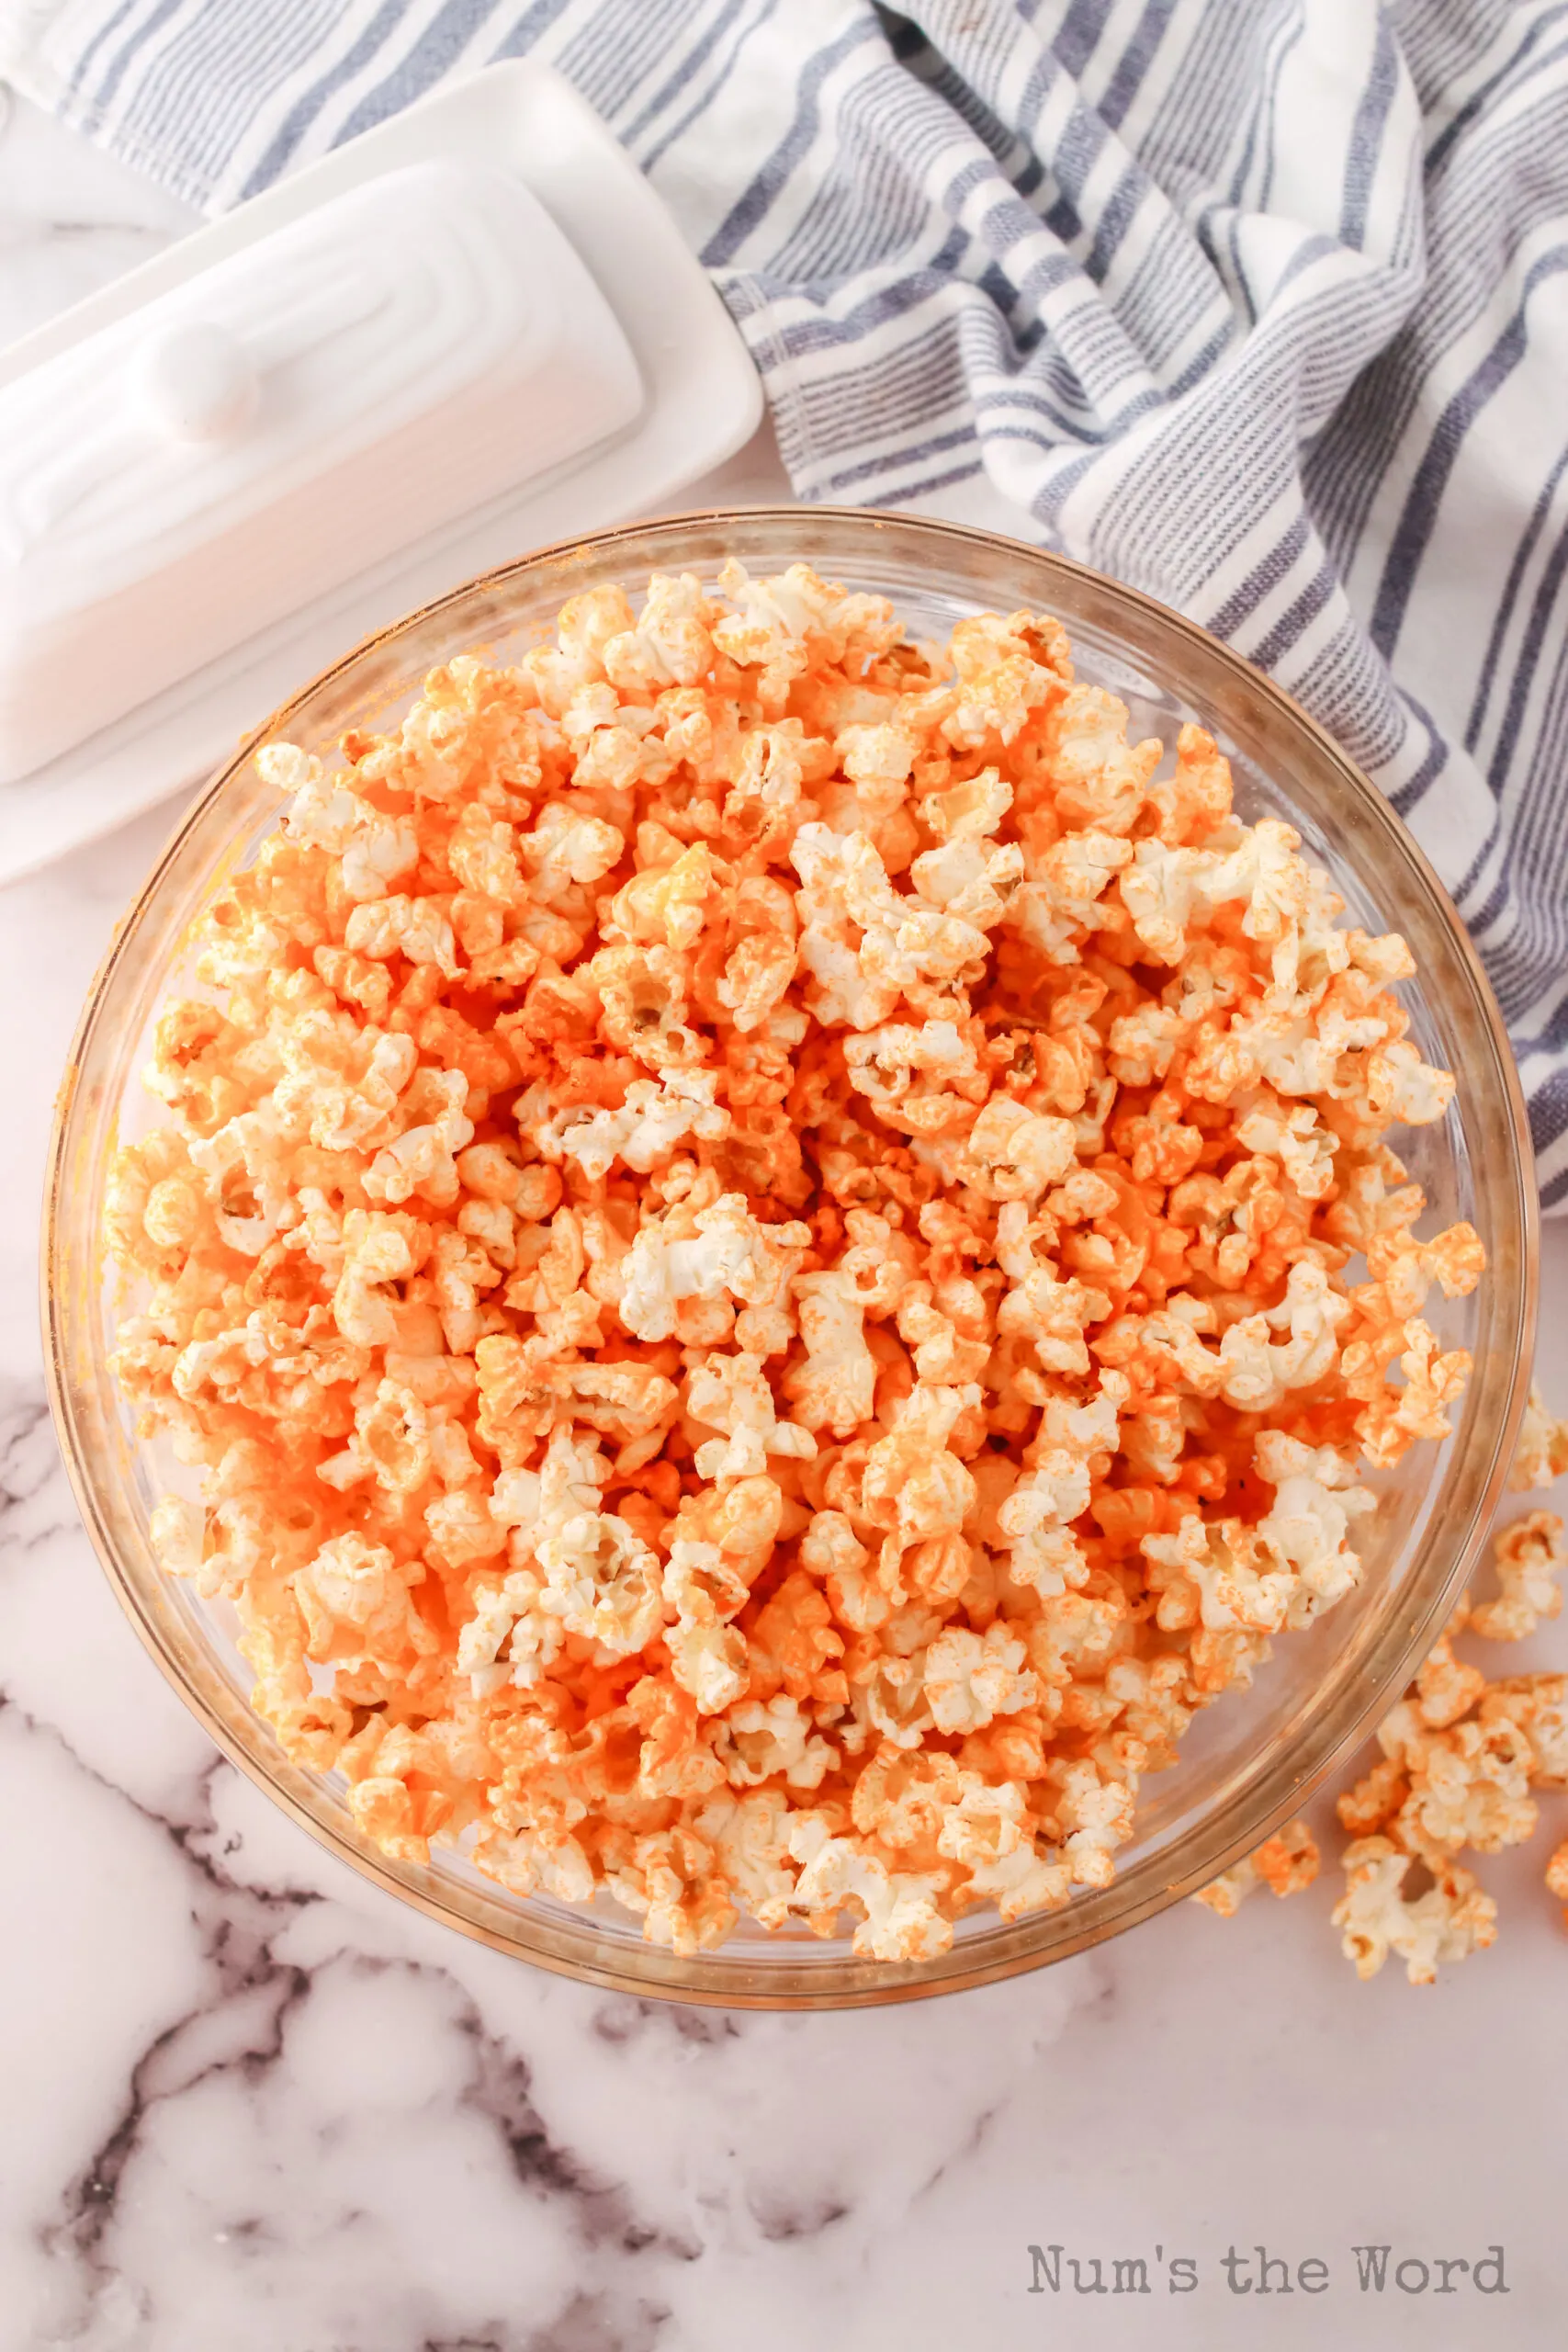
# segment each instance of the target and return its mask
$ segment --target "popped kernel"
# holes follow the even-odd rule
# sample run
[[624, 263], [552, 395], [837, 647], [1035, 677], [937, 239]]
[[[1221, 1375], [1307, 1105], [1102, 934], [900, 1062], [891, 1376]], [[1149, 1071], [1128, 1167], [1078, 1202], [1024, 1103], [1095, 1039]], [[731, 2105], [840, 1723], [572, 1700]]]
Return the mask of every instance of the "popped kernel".
[[1544, 1876], [1548, 1891], [1564, 1905], [1564, 1921], [1568, 1924], [1568, 1840], [1563, 1840], [1554, 1850], [1549, 1860]]
[[[1423, 1200], [1384, 1139], [1391, 1125], [1441, 1118], [1453, 1080], [1421, 1061], [1395, 989], [1414, 969], [1403, 941], [1357, 933], [1289, 824], [1235, 817], [1227, 763], [1201, 729], [1131, 744], [1122, 704], [1076, 679], [1061, 626], [1029, 613], [974, 616], [941, 649], [910, 645], [883, 598], [846, 594], [803, 565], [755, 582], [731, 562], [712, 591], [690, 575], [581, 594], [516, 668], [447, 662], [392, 733], [346, 735], [335, 765], [279, 743], [256, 755], [282, 821], [197, 924], [191, 944], [206, 997], [169, 1008], [147, 1074], [166, 1124], [117, 1155], [104, 1237], [131, 1291], [115, 1360], [125, 1394], [204, 1480], [153, 1518], [162, 1564], [236, 1608], [257, 1708], [298, 1762], [343, 1771], [361, 1831], [410, 1861], [445, 1842], [517, 1894], [619, 1901], [678, 1954], [722, 1941], [742, 1915], [774, 1932], [839, 1933], [887, 1962], [938, 1955], [967, 1912], [1020, 1919], [1111, 1883], [1146, 1774], [1170, 1769], [1190, 1720], [1357, 1585], [1371, 1467], [1445, 1432], [1469, 1360], [1439, 1346], [1423, 1307], [1474, 1288], [1483, 1253], [1468, 1226], [1417, 1239]], [[1433, 1965], [1488, 1923], [1449, 1864], [1453, 1841], [1504, 1843], [1568, 1758], [1562, 1694], [1526, 1679], [1476, 1694], [1450, 1654], [1434, 1660], [1356, 1815], [1376, 1844], [1353, 1888], [1358, 1951]], [[1294, 1823], [1202, 1896], [1224, 1911], [1254, 1884], [1304, 1886], [1317, 1849]], [[1413, 1852], [1450, 1875], [1411, 1905], [1397, 1886]], [[1504, 1605], [1548, 1606], [1523, 1566]], [[1521, 1461], [1555, 1459], [1544, 1422]]]
[[1545, 1487], [1568, 1473], [1568, 1420], [1557, 1419], [1546, 1405], [1538, 1384], [1531, 1382], [1509, 1480], [1511, 1487], [1518, 1492]]
[[1563, 1521], [1556, 1514], [1539, 1510], [1500, 1529], [1493, 1539], [1494, 1560], [1499, 1589], [1498, 1596], [1471, 1611], [1471, 1630], [1485, 1638], [1503, 1641], [1528, 1638], [1542, 1621], [1556, 1618], [1562, 1607], [1562, 1593], [1555, 1578], [1568, 1564], [1568, 1545], [1563, 1543]]
[[1496, 1903], [1481, 1890], [1472, 1874], [1446, 1860], [1432, 1872], [1432, 1883], [1419, 1895], [1404, 1897], [1401, 1887], [1415, 1858], [1388, 1838], [1375, 1834], [1354, 1841], [1342, 1857], [1348, 1874], [1347, 1893], [1332, 1912], [1333, 1924], [1342, 1930], [1342, 1948], [1363, 1982], [1378, 1973], [1392, 1952], [1405, 1961], [1408, 1982], [1416, 1985], [1435, 1983], [1439, 1964], [1450, 1964], [1495, 1941]]
[[[1344, 1949], [1363, 1977], [1375, 1973], [1391, 1950], [1406, 1956], [1412, 1983], [1430, 1983], [1439, 1962], [1459, 1960], [1495, 1940], [1496, 1906], [1455, 1863], [1464, 1847], [1489, 1853], [1528, 1840], [1539, 1824], [1535, 1792], [1568, 1790], [1568, 1675], [1544, 1672], [1493, 1680], [1454, 1654], [1453, 1643], [1462, 1633], [1484, 1631], [1466, 1593], [1405, 1694], [1378, 1726], [1379, 1760], [1336, 1801], [1339, 1820], [1354, 1839], [1342, 1857], [1348, 1890], [1332, 1917], [1345, 1930]], [[1431, 1872], [1432, 1888], [1412, 1902], [1400, 1890], [1411, 1862]], [[1562, 1848], [1547, 1865], [1548, 1888], [1568, 1894], [1568, 1848]], [[1224, 1880], [1203, 1896], [1225, 1908]]]
[[1261, 1883], [1281, 1899], [1314, 1883], [1321, 1865], [1320, 1850], [1310, 1827], [1300, 1819], [1294, 1820], [1192, 1896], [1222, 1917], [1232, 1917], [1249, 1894]]

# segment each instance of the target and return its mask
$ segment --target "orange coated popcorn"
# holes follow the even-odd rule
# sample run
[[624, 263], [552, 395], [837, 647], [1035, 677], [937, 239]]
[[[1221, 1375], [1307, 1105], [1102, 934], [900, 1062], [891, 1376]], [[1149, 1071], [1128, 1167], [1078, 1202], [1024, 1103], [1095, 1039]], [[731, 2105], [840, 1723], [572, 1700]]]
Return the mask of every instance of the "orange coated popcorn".
[[1568, 1924], [1568, 1840], [1563, 1840], [1554, 1850], [1549, 1860], [1545, 1874], [1545, 1883], [1549, 1892], [1564, 1905], [1564, 1921]]
[[1300, 1819], [1294, 1820], [1196, 1894], [1193, 1898], [1224, 1917], [1231, 1917], [1258, 1885], [1266, 1884], [1278, 1898], [1300, 1892], [1315, 1881], [1320, 1868], [1320, 1850], [1309, 1826]]
[[1543, 1619], [1556, 1618], [1562, 1607], [1562, 1593], [1554, 1577], [1568, 1565], [1568, 1545], [1564, 1545], [1562, 1519], [1554, 1513], [1537, 1510], [1500, 1529], [1492, 1539], [1499, 1596], [1471, 1611], [1471, 1629], [1486, 1639], [1504, 1640], [1529, 1638]]
[[[1453, 1655], [1452, 1640], [1466, 1630], [1485, 1634], [1484, 1614], [1463, 1596], [1404, 1697], [1384, 1718], [1376, 1734], [1382, 1756], [1336, 1804], [1339, 1820], [1354, 1839], [1342, 1856], [1348, 1889], [1332, 1917], [1344, 1932], [1343, 1948], [1363, 1978], [1377, 1973], [1391, 1951], [1405, 1956], [1412, 1983], [1434, 1982], [1438, 1962], [1452, 1962], [1496, 1939], [1496, 1905], [1455, 1860], [1465, 1846], [1488, 1854], [1527, 1840], [1539, 1826], [1538, 1790], [1555, 1793], [1568, 1787], [1568, 1675], [1539, 1673], [1494, 1680]], [[1548, 1888], [1568, 1894], [1568, 1849], [1562, 1849], [1548, 1865]], [[1400, 1890], [1412, 1862], [1431, 1874], [1430, 1889], [1412, 1901]]]
[[1522, 1491], [1548, 1487], [1568, 1472], [1568, 1420], [1557, 1419], [1543, 1399], [1539, 1385], [1532, 1382], [1521, 1427], [1509, 1482], [1514, 1490]]
[[[209, 908], [192, 942], [203, 993], [164, 1014], [148, 1078], [169, 1123], [118, 1156], [105, 1236], [132, 1290], [116, 1358], [124, 1391], [203, 1481], [155, 1515], [163, 1562], [236, 1609], [260, 1712], [300, 1764], [342, 1772], [365, 1834], [410, 1860], [443, 1840], [513, 1891], [629, 1905], [650, 1939], [684, 1952], [722, 1940], [739, 1917], [830, 1935], [847, 1912], [858, 1951], [892, 1962], [939, 1953], [970, 1909], [1017, 1918], [1111, 1881], [1146, 1773], [1169, 1768], [1190, 1719], [1357, 1584], [1360, 1475], [1444, 1432], [1469, 1360], [1440, 1349], [1422, 1308], [1474, 1287], [1483, 1260], [1470, 1227], [1417, 1239], [1422, 1201], [1384, 1136], [1444, 1114], [1454, 1081], [1420, 1061], [1394, 987], [1413, 969], [1403, 942], [1340, 927], [1341, 904], [1284, 822], [1241, 823], [1216, 745], [1186, 726], [1168, 767], [1109, 693], [1077, 683], [1063, 629], [1026, 612], [963, 621], [944, 650], [908, 644], [890, 606], [795, 568], [757, 582], [731, 563], [711, 591], [689, 576], [585, 593], [515, 669], [447, 663], [390, 736], [346, 735], [335, 767], [279, 743], [257, 754], [282, 823]], [[1405, 1798], [1417, 1766], [1435, 1791], [1416, 1826], [1433, 1853], [1480, 1809], [1501, 1839], [1522, 1799], [1503, 1715], [1438, 1772], [1437, 1716], [1390, 1750]], [[1306, 1882], [1316, 1857], [1292, 1830], [1252, 1860], [1277, 1892]]]

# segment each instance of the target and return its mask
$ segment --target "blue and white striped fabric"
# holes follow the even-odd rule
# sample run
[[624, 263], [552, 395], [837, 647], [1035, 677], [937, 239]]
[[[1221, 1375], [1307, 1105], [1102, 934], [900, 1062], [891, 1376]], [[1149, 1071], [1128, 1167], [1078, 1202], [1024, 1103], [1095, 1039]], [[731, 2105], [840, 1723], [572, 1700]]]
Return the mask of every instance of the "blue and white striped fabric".
[[566, 72], [647, 169], [712, 272], [763, 371], [789, 472], [803, 496], [932, 508], [1039, 536], [1178, 605], [1270, 671], [1331, 728], [1406, 815], [1460, 901], [1509, 1022], [1531, 1103], [1544, 1198], [1568, 1204], [1568, 5], [1557, 0], [907, 0], [898, 14], [863, 0], [0, 0], [0, 72], [105, 145], [208, 209], [229, 207], [463, 70], [526, 51]]

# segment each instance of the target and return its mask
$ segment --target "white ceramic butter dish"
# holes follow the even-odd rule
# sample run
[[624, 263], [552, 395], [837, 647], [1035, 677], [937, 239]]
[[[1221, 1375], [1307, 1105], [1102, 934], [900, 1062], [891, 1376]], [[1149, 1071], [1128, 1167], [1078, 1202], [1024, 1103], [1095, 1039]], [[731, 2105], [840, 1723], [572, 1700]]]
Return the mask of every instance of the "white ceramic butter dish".
[[204, 777], [300, 683], [397, 616], [529, 548], [671, 504], [681, 485], [723, 463], [757, 428], [761, 389], [743, 343], [663, 206], [586, 103], [551, 69], [522, 60], [484, 69], [310, 165], [0, 354], [0, 855], [3, 883]]
[[517, 179], [493, 168], [433, 160], [384, 174], [210, 266], [0, 389], [0, 783], [15, 780], [309, 601], [480, 503], [584, 452], [632, 421], [643, 399], [636, 360], [604, 296], [536, 198]]

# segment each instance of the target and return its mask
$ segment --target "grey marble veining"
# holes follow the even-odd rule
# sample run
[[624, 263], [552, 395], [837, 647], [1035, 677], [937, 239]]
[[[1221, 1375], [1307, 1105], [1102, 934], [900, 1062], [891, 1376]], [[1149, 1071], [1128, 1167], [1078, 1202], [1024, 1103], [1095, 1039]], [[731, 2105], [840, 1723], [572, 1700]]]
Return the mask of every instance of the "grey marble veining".
[[[120, 1619], [79, 1527], [45, 1411], [35, 1317], [35, 1225], [51, 1096], [93, 965], [171, 820], [164, 808], [0, 898], [0, 2352], [1022, 2352], [1036, 2346], [1264, 2352], [1274, 2344], [1535, 2352], [1562, 2339], [1561, 2050], [1568, 1942], [1539, 1874], [1568, 1814], [1560, 1799], [1534, 1846], [1480, 1866], [1504, 1908], [1499, 1946], [1421, 1994], [1393, 1970], [1359, 1987], [1327, 1926], [1334, 1877], [1285, 1905], [1260, 1895], [1228, 1925], [1189, 1905], [1089, 1957], [987, 1993], [874, 2014], [798, 2018], [682, 2009], [612, 1996], [531, 1972], [422, 1920], [334, 1862], [215, 1756]], [[0, 132], [0, 341], [180, 232], [189, 216], [22, 107]], [[1360, 2291], [1352, 2246], [1375, 2240], [1418, 2259], [1506, 2250], [1507, 2295]], [[1222, 2257], [1256, 2249], [1329, 2266], [1323, 2296], [1232, 2291]], [[1548, 1248], [1547, 1369], [1568, 1396], [1568, 1235]], [[1042, 2286], [1030, 2245], [1102, 2267], [1105, 2294]], [[1552, 1627], [1508, 1668], [1563, 1661], [1568, 1635]], [[1116, 2258], [1146, 2263], [1150, 2293], [1111, 2291]], [[778, 482], [765, 447], [741, 468], [749, 489]], [[1172, 2293], [1178, 2256], [1197, 2262], [1198, 2289]]]

